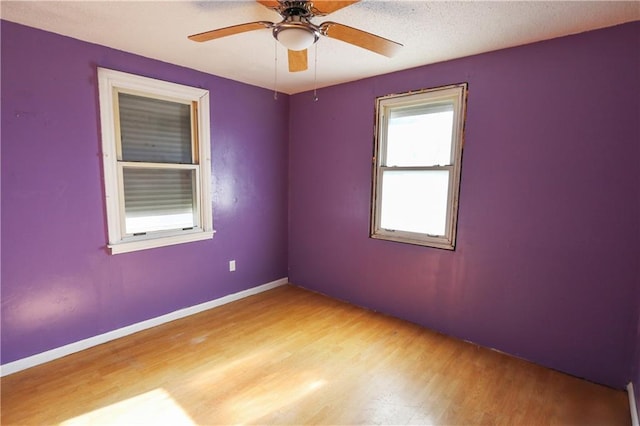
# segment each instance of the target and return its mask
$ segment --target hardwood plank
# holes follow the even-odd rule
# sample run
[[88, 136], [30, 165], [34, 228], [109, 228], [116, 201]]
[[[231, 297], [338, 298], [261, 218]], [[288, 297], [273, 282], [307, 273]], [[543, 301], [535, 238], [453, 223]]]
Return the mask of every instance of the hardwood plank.
[[83, 351], [0, 379], [3, 424], [121, 424], [134, 422], [152, 424], [277, 424], [550, 424], [630, 425], [630, 417], [626, 394], [442, 335], [410, 323], [352, 306], [293, 286], [285, 286]]

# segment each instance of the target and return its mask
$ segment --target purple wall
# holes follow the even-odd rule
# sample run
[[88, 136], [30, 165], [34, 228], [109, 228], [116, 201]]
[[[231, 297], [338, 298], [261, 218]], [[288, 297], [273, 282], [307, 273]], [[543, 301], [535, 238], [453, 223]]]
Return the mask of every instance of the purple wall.
[[[281, 96], [275, 103], [272, 92], [195, 71], [2, 21], [1, 26], [2, 140], [1, 225], [2, 261], [2, 364], [287, 276], [287, 216], [288, 96]], [[107, 236], [103, 193], [96, 65], [208, 89], [211, 95], [212, 163], [214, 227], [218, 232], [212, 240], [112, 256], [105, 251]], [[228, 260], [237, 260], [238, 272], [228, 273]]]
[[[640, 22], [427, 66], [323, 89], [316, 104], [308, 93], [291, 96], [289, 276], [293, 283], [533, 361], [537, 363], [622, 389], [630, 379], [638, 302], [640, 234], [640, 41]], [[368, 238], [375, 96], [469, 81], [465, 150], [463, 158], [457, 248], [453, 252]]]

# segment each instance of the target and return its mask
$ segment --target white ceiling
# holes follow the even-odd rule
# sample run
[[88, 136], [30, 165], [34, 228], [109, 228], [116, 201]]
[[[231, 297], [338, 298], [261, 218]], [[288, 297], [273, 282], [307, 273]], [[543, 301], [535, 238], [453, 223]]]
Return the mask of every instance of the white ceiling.
[[[640, 1], [471, 1], [393, 1], [363, 0], [327, 16], [312, 19], [315, 24], [330, 20], [361, 29], [401, 43], [405, 46], [397, 56], [388, 58], [324, 36], [317, 44], [317, 88], [446, 60], [610, 26], [640, 19]], [[259, 20], [278, 22], [280, 18], [278, 14], [252, 1], [128, 1], [122, 0], [100, 1], [11, 1], [1, 0], [0, 16], [4, 19], [205, 72], [273, 90], [276, 82], [275, 63], [276, 44], [268, 29], [235, 35], [203, 43], [188, 41], [188, 35], [222, 27]], [[291, 94], [313, 89], [315, 47], [309, 48], [309, 70], [298, 73], [288, 73], [285, 48], [278, 46], [277, 90]]]

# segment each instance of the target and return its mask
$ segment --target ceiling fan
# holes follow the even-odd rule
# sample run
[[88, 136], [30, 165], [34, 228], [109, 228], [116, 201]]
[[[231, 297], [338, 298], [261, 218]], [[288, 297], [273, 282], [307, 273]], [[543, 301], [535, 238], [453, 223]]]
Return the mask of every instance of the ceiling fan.
[[272, 30], [273, 37], [288, 49], [288, 63], [290, 72], [305, 71], [308, 67], [307, 48], [317, 42], [321, 35], [342, 41], [371, 51], [389, 57], [393, 56], [403, 45], [368, 32], [331, 21], [327, 21], [317, 25], [310, 20], [317, 16], [325, 16], [335, 11], [355, 3], [361, 0], [337, 1], [318, 1], [302, 0], [298, 1], [276, 0], [255, 0], [260, 4], [280, 14], [284, 20], [277, 23], [262, 21], [251, 22], [217, 29], [189, 36], [189, 39], [198, 42], [203, 42], [245, 32], [268, 28]]

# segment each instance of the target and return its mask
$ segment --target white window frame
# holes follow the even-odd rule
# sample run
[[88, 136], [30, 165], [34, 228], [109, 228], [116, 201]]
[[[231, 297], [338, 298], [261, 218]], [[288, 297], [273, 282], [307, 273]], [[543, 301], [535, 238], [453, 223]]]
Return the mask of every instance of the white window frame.
[[[399, 94], [388, 95], [376, 98], [375, 150], [373, 160], [373, 177], [370, 234], [371, 238], [387, 240], [451, 250], [455, 250], [458, 211], [461, 164], [464, 141], [464, 128], [466, 113], [466, 101], [468, 89], [467, 83], [452, 85]], [[405, 171], [448, 170], [450, 174], [447, 203], [447, 209], [445, 233], [443, 236], [381, 228], [382, 190], [382, 177], [386, 170], [393, 171]], [[388, 119], [392, 110], [396, 108], [436, 105], [444, 102], [452, 102], [454, 111], [452, 139], [452, 164], [421, 167], [387, 167], [386, 162]]]
[[[214, 233], [212, 220], [211, 195], [211, 162], [209, 106], [209, 94], [207, 90], [154, 79], [98, 67], [99, 99], [101, 125], [105, 191], [105, 199], [109, 241], [107, 245], [112, 254], [117, 254], [171, 245], [211, 239]], [[194, 164], [169, 165], [137, 163], [135, 167], [174, 168], [184, 168], [195, 170], [196, 195], [194, 201], [198, 226], [185, 230], [174, 230], [149, 232], [144, 235], [128, 235], [125, 231], [124, 193], [122, 172], [123, 168], [134, 164], [119, 160], [120, 154], [118, 96], [119, 92], [182, 103], [191, 104], [192, 128], [192, 144], [198, 148], [193, 150]]]

